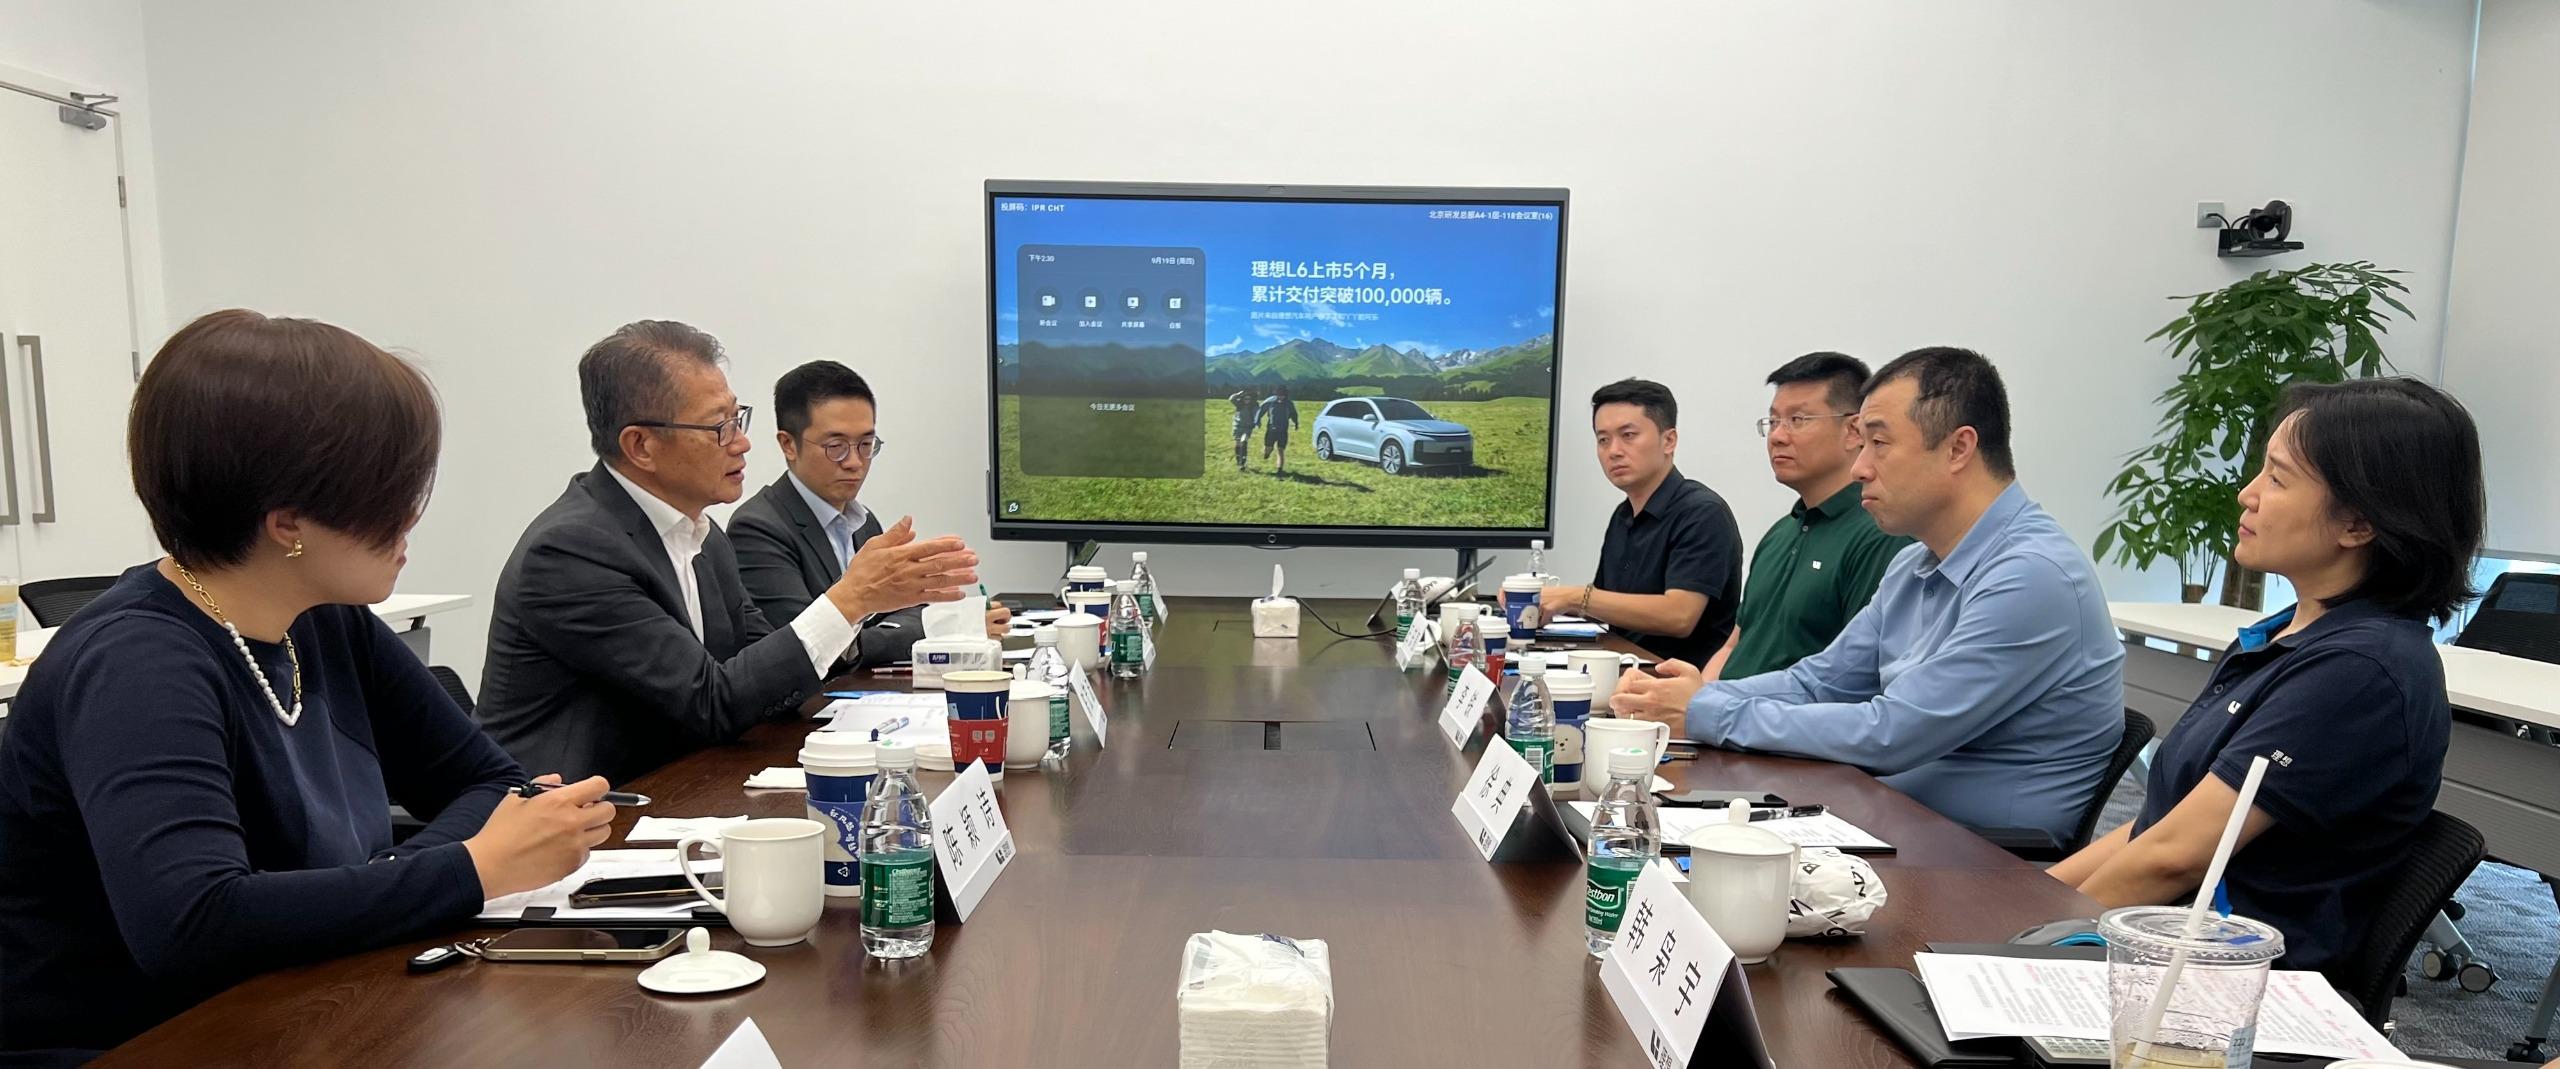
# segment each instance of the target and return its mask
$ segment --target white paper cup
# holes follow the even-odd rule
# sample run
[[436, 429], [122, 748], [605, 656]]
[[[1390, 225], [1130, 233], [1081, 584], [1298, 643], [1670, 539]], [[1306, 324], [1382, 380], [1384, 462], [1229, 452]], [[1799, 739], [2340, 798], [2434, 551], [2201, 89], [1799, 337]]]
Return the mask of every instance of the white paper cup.
[[853, 732], [820, 731], [809, 735], [797, 758], [807, 780], [807, 817], [827, 826], [823, 865], [826, 895], [852, 898], [860, 893], [859, 841], [861, 812], [877, 772], [875, 745]]
[[[947, 706], [947, 722], [954, 770], [973, 764], [985, 763], [992, 779], [1001, 780], [1006, 757], [1007, 701], [1013, 681], [1009, 673], [989, 670], [965, 670], [946, 673], [944, 678]], [[1040, 735], [1045, 748], [1045, 728]]]
[[1502, 584], [1502, 609], [1511, 640], [1525, 642], [1535, 638], [1536, 628], [1523, 626], [1523, 612], [1529, 607], [1537, 604], [1545, 584], [1541, 578], [1533, 574], [1516, 574], [1505, 578]]

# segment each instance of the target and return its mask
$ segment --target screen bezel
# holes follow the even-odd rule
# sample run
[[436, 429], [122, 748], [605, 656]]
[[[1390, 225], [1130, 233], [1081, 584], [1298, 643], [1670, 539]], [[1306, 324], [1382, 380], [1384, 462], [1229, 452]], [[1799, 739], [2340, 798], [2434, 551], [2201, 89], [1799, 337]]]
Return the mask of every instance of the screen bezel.
[[1551, 419], [1542, 524], [1534, 528], [1391, 528], [1337, 525], [1282, 525], [1078, 520], [1012, 520], [1001, 513], [999, 406], [996, 379], [998, 344], [996, 202], [1002, 198], [1028, 196], [1169, 200], [1263, 200], [1324, 203], [1391, 202], [1545, 206], [1557, 211], [1555, 312], [1552, 327], [1551, 410], [1560, 416], [1569, 204], [1568, 189], [1536, 187], [1432, 187], [1083, 182], [988, 179], [982, 197], [985, 243], [986, 472], [986, 507], [993, 539], [1032, 541], [1108, 541], [1150, 543], [1447, 548], [1523, 548], [1533, 540], [1554, 541], [1559, 426]]

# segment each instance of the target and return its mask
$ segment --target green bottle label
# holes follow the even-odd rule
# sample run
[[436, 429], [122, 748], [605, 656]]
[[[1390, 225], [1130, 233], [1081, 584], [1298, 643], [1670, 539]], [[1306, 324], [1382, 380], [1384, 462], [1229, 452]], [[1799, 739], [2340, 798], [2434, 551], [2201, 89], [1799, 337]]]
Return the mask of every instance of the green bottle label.
[[1119, 632], [1112, 636], [1112, 656], [1114, 661], [1123, 664], [1139, 664], [1143, 662], [1144, 654], [1144, 636], [1142, 632]]
[[1507, 739], [1512, 748], [1521, 755], [1526, 762], [1539, 769], [1542, 782], [1554, 783], [1553, 740], [1529, 740]]
[[1049, 699], [1049, 738], [1053, 741], [1070, 737], [1070, 699], [1062, 694]]
[[1632, 885], [1645, 866], [1642, 858], [1607, 858], [1593, 857], [1588, 865], [1586, 891], [1586, 925], [1590, 928], [1613, 933], [1619, 930]]
[[1395, 640], [1401, 645], [1409, 636], [1413, 619], [1412, 614], [1399, 612], [1396, 616]]
[[933, 916], [933, 853], [929, 850], [903, 850], [892, 852], [865, 852], [862, 858], [863, 888], [861, 896], [861, 924], [874, 928], [907, 928], [927, 923]]
[[1153, 593], [1139, 592], [1136, 596], [1142, 614], [1150, 618], [1155, 615], [1155, 599]]

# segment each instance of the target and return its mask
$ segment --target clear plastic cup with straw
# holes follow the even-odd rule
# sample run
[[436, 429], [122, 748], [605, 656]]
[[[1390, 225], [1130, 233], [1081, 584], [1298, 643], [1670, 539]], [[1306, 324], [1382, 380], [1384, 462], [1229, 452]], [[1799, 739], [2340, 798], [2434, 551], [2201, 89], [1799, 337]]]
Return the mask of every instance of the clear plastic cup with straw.
[[[2238, 1069], [2251, 1065], [2257, 1013], [2273, 961], [2283, 953], [2282, 936], [2267, 924], [2237, 916], [2212, 918], [2191, 938], [2184, 933], [2187, 908], [2147, 906], [2111, 910], [2100, 918], [2099, 932], [2107, 941], [2113, 1065], [2116, 1069]], [[2163, 1001], [2157, 1030], [2143, 1031], [2155, 1001]], [[2184, 957], [2173, 989], [2165, 983], [2170, 964]]]
[[2112, 1069], [2247, 1069], [2251, 1064], [2257, 1011], [2273, 961], [2283, 954], [2282, 935], [2262, 923], [2235, 916], [2212, 918], [2209, 909], [2270, 764], [2263, 755], [2253, 758], [2192, 905], [2183, 910], [2172, 907], [2132, 907], [2103, 914], [2099, 931], [2109, 944], [2110, 1037]]

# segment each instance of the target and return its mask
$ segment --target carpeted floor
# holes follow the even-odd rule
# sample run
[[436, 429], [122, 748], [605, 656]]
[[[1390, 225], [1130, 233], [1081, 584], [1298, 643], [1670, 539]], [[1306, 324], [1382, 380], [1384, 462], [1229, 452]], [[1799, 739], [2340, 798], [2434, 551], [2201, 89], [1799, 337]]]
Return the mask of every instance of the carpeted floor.
[[[2407, 975], [2409, 994], [2394, 1003], [2395, 1044], [2411, 1055], [2503, 1059], [2510, 1044], [2522, 1038], [2534, 1004], [2560, 953], [2560, 909], [2548, 885], [2530, 871], [2491, 862], [2478, 868], [2455, 898], [2468, 910], [2458, 927], [2474, 951], [2474, 960], [2489, 964], [2501, 977], [2490, 991], [2478, 994], [2463, 991], [2454, 983], [2429, 981], [2420, 975], [2414, 954]], [[2134, 818], [2143, 801], [2143, 785], [2136, 776], [2128, 775], [2111, 798], [2100, 826], [2102, 833]], [[2547, 1043], [2543, 1057], [2560, 1057], [2560, 1050]]]

